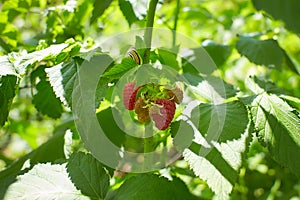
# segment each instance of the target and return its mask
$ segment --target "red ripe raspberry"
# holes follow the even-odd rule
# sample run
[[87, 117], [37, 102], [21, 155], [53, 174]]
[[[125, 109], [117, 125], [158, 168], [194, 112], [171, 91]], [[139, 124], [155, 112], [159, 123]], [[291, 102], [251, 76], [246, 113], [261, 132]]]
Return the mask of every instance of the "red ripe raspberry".
[[162, 100], [156, 100], [156, 102], [157, 106], [152, 106], [150, 109], [150, 116], [155, 123], [155, 125], [159, 130], [163, 130], [167, 129], [173, 119], [175, 113], [176, 107], [174, 101], [165, 99], [160, 99]]
[[134, 88], [135, 86], [135, 82], [131, 82], [126, 84], [125, 85], [123, 89], [123, 101], [125, 108], [129, 110], [133, 110], [135, 105], [136, 100], [136, 96], [138, 91], [140, 87], [136, 88]]

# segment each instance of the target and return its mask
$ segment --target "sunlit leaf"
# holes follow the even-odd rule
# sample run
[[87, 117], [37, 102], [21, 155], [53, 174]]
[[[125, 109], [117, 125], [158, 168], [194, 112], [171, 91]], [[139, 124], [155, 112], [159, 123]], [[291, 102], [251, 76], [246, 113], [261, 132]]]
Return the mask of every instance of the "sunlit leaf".
[[18, 75], [14, 67], [13, 63], [10, 62], [7, 56], [1, 56], [0, 59], [0, 77], [3, 76], [9, 75], [13, 75], [17, 76]]
[[68, 46], [68, 45], [63, 43], [63, 44], [52, 45], [45, 49], [27, 54], [17, 57], [15, 62], [14, 63], [19, 74], [24, 74], [27, 69], [27, 67], [35, 63], [36, 62], [41, 61], [48, 58], [53, 57], [56, 55], [58, 55], [64, 48]]
[[[218, 199], [227, 199], [233, 188], [239, 173], [239, 169], [242, 164], [242, 154], [246, 152], [250, 140], [253, 127], [248, 117], [248, 113], [244, 104], [239, 101], [234, 101], [216, 105], [208, 104], [201, 104], [193, 109], [191, 113], [187, 115], [187, 121], [191, 128], [184, 128], [185, 131], [193, 132], [194, 136], [193, 142], [183, 152], [184, 159], [188, 162], [195, 174], [205, 181], [215, 194]], [[174, 141], [180, 143], [175, 136]], [[179, 126], [179, 132], [181, 127]]]
[[298, 112], [300, 112], [300, 100], [299, 98], [287, 95], [280, 95], [280, 98], [286, 101], [293, 107], [298, 109]]
[[72, 93], [77, 73], [78, 63], [75, 59], [73, 59], [68, 62], [59, 64], [50, 68], [45, 69], [51, 85], [57, 97], [63, 102], [65, 106], [71, 106], [72, 104]]
[[50, 139], [39, 147], [33, 151], [27, 154], [19, 159], [4, 170], [0, 172], [0, 198], [2, 199], [6, 189], [8, 185], [15, 181], [15, 177], [19, 174], [18, 173], [22, 172], [21, 169], [25, 161], [29, 159], [31, 164], [35, 164], [41, 162], [53, 162], [58, 159], [64, 158], [63, 146], [65, 129], [66, 129], [72, 125], [68, 123], [67, 122], [66, 127], [61, 127], [62, 130], [58, 132]]
[[5, 200], [16, 199], [23, 199], [25, 200], [38, 199], [42, 200], [47, 199], [74, 199], [78, 200], [89, 199], [81, 194], [75, 187], [72, 183], [67, 174], [65, 165], [53, 165], [49, 164], [39, 164], [34, 166], [27, 174], [21, 175], [17, 177], [17, 181], [10, 186], [7, 191], [4, 198]]
[[[300, 177], [299, 169], [300, 165], [300, 160], [295, 158], [300, 152], [300, 118], [294, 113], [294, 109], [290, 107], [287, 103], [274, 94], [260, 93], [252, 100], [251, 106], [251, 111], [256, 128], [258, 132], [258, 136], [261, 142], [266, 145], [269, 149], [273, 158], [283, 166], [287, 167], [295, 174]], [[252, 85], [254, 85], [253, 80], [249, 79], [247, 81], [247, 85], [252, 82]]]
[[230, 98], [235, 96], [237, 92], [233, 85], [227, 83], [223, 80], [217, 77], [211, 76], [201, 77], [203, 76], [198, 76], [191, 74], [185, 74], [183, 75], [187, 81], [187, 83], [194, 93], [198, 94], [203, 98], [210, 101], [214, 101], [224, 99]]
[[240, 133], [240, 137], [230, 141], [220, 143], [216, 141], [209, 144], [205, 140], [209, 138], [202, 138], [196, 135], [195, 136], [195, 141], [190, 147], [183, 152], [184, 159], [188, 162], [191, 168], [195, 174], [205, 181], [215, 194], [217, 199], [228, 199], [231, 192], [236, 182], [238, 175], [242, 162], [242, 154], [246, 151], [249, 144], [250, 138], [250, 134], [252, 131], [252, 127], [249, 123], [244, 132]]

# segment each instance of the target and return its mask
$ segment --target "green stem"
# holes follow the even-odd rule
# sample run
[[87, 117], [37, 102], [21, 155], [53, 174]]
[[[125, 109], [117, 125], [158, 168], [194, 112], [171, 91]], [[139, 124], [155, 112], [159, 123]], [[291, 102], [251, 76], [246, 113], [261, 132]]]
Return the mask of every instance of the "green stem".
[[152, 136], [153, 132], [153, 128], [152, 123], [148, 123], [150, 124], [145, 125], [144, 144], [144, 170], [148, 171], [152, 164], [153, 158], [151, 154], [148, 153], [151, 153], [153, 150], [153, 138]]
[[175, 47], [176, 43], [176, 35], [177, 25], [178, 19], [180, 8], [180, 0], [177, 0], [176, 8], [175, 13], [174, 25], [172, 30], [173, 30], [172, 45], [173, 49]]
[[149, 6], [147, 14], [147, 23], [144, 38], [146, 46], [146, 49], [144, 54], [143, 61], [144, 64], [148, 64], [149, 62], [151, 46], [152, 36], [152, 31], [154, 20], [156, 8], [158, 1], [159, 0], [150, 0]]
[[144, 146], [144, 153], [147, 153], [152, 151], [152, 136], [151, 138], [153, 131], [152, 123], [151, 123], [147, 125], [145, 125], [145, 134], [144, 143], [145, 141]]

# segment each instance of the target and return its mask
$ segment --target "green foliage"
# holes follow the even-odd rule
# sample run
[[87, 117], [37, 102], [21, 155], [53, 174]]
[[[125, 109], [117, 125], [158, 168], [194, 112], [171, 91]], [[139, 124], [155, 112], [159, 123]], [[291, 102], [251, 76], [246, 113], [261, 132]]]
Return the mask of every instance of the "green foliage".
[[179, 69], [179, 65], [177, 59], [177, 55], [174, 53], [167, 50], [161, 49], [159, 49], [158, 52], [158, 59], [160, 60], [161, 64], [168, 66], [170, 66], [176, 70], [178, 71]]
[[288, 3], [283, 0], [279, 0], [273, 1], [269, 0], [263, 1], [256, 0], [252, 0], [253, 3], [257, 10], [264, 10], [270, 14], [276, 19], [278, 19], [283, 20], [286, 24], [287, 28], [298, 33], [300, 33], [300, 27], [296, 20], [294, 19], [298, 19], [300, 16], [298, 9], [300, 5], [299, 1], [296, 0], [292, 0], [288, 2]]
[[231, 52], [230, 47], [226, 45], [216, 43], [212, 41], [204, 41], [206, 42], [202, 43], [204, 49], [207, 51], [214, 61], [216, 63], [217, 67], [220, 67], [225, 63]]
[[[199, 2], [179, 0], [173, 1], [151, 1], [149, 5], [157, 9], [147, 10], [143, 1], [122, 0], [62, 1], [26, 1], [15, 0], [2, 2], [0, 15], [0, 199], [205, 199], [290, 199], [300, 197], [300, 162], [297, 158], [300, 153], [300, 76], [299, 1], [274, 0], [230, 1], [216, 0]], [[169, 128], [164, 131], [149, 128], [151, 123], [143, 124], [138, 122], [133, 111], [123, 109], [122, 85], [133, 80], [137, 85], [152, 82], [172, 86], [177, 82], [183, 90], [184, 97], [183, 102], [177, 105], [175, 116]], [[75, 109], [85, 99], [95, 104], [82, 112], [91, 112], [106, 137], [116, 148], [108, 152], [100, 152], [117, 159], [123, 158], [124, 151], [130, 152], [125, 164], [116, 160], [113, 165], [119, 170], [114, 171], [92, 156], [94, 151], [103, 141], [83, 135], [76, 123], [80, 117]], [[178, 156], [160, 170], [139, 174], [130, 173], [130, 159], [141, 163], [143, 169], [148, 169], [149, 157], [139, 157], [134, 154], [157, 150], [163, 156], [166, 148]], [[147, 49], [145, 43], [151, 41], [149, 29], [144, 35], [138, 28], [144, 28], [145, 22], [153, 19], [144, 13], [154, 14], [154, 27], [163, 28], [153, 34], [151, 49]], [[129, 46], [135, 46], [142, 59], [146, 62], [150, 54], [150, 64], [139, 65], [124, 53]], [[83, 122], [83, 130], [93, 131], [88, 122], [95, 119], [86, 118]], [[165, 28], [168, 45], [156, 35]], [[119, 36], [134, 28], [131, 36], [121, 41]], [[92, 141], [93, 146], [84, 144], [79, 136], [85, 141]], [[158, 164], [165, 163], [163, 159], [159, 157]], [[145, 139], [146, 134], [154, 134]], [[106, 40], [117, 34], [112, 40]], [[196, 43], [189, 44], [190, 39]], [[137, 135], [144, 131], [145, 135]]]
[[11, 185], [8, 189], [4, 199], [20, 199], [18, 198], [27, 199], [37, 198], [42, 199], [83, 199], [89, 199], [81, 194], [74, 186], [70, 180], [66, 171], [65, 163], [64, 165], [37, 164], [29, 172], [23, 175], [18, 176], [16, 182]]
[[21, 170], [24, 164], [28, 159], [32, 165], [39, 163], [46, 162], [53, 162], [59, 159], [63, 159], [64, 157], [63, 147], [64, 143], [63, 137], [64, 135], [64, 130], [66, 127], [66, 125], [70, 126], [70, 124], [67, 124], [60, 127], [58, 127], [57, 133], [45, 143], [36, 149], [29, 153], [10, 165], [7, 169], [1, 171], [0, 174], [0, 183], [1, 187], [0, 194], [1, 199], [3, 197], [8, 186], [15, 181], [15, 177], [19, 174], [25, 173], [24, 172], [24, 170]]
[[127, 180], [123, 183], [121, 187], [111, 193], [108, 198], [109, 199], [118, 200], [116, 199], [128, 200], [132, 200], [145, 199], [143, 200], [158, 199], [164, 200], [171, 199], [177, 200], [183, 199], [192, 200], [197, 198], [191, 195], [186, 186], [181, 180], [176, 177], [172, 177], [171, 181], [163, 177], [158, 176], [153, 174], [141, 174], [143, 175], [138, 175]]
[[[199, 114], [199, 121], [198, 128], [201, 134], [206, 135], [206, 138], [217, 137], [219, 142], [231, 141], [240, 137], [241, 133], [243, 133], [246, 128], [249, 121], [247, 111], [244, 104], [239, 101], [234, 101], [226, 103], [217, 105], [206, 104], [202, 104], [198, 107], [199, 111], [195, 111], [195, 113]], [[191, 118], [196, 119], [192, 114]]]
[[133, 59], [129, 58], [124, 58], [121, 63], [116, 65], [107, 71], [102, 75], [102, 77], [112, 79], [118, 79], [122, 77], [126, 72], [135, 67], [136, 67], [137, 64], [135, 63]]
[[139, 20], [136, 16], [132, 6], [131, 3], [127, 0], [119, 0], [119, 4], [120, 10], [121, 10], [129, 25], [130, 26], [135, 22]]
[[282, 165], [287, 167], [295, 174], [299, 177], [300, 176], [298, 168], [299, 164], [300, 164], [298, 159], [294, 159], [300, 150], [299, 145], [300, 147], [300, 119], [299, 115], [295, 114], [293, 108], [291, 107], [279, 97], [273, 94], [267, 94], [266, 91], [256, 84], [252, 79], [248, 79], [250, 83], [248, 84], [250, 88], [257, 96], [254, 97], [251, 104], [251, 113], [253, 117], [253, 122], [255, 123], [255, 127], [258, 132], [258, 137], [270, 150], [271, 155]]
[[75, 83], [78, 64], [76, 61], [76, 59], [72, 59], [72, 60], [62, 63], [59, 64], [50, 68], [45, 69], [51, 85], [57, 97], [67, 106], [71, 106], [72, 104], [72, 94], [74, 83]]
[[[62, 113], [62, 106], [60, 100], [56, 97], [50, 84], [48, 80], [46, 80], [46, 73], [42, 70], [44, 70], [42, 65], [41, 68], [43, 68], [36, 73], [41, 73], [37, 75], [39, 76], [40, 80], [36, 86], [37, 92], [33, 97], [32, 103], [33, 103], [38, 111], [45, 115], [47, 115], [52, 118], [56, 119], [60, 117]], [[30, 77], [33, 79], [35, 78]], [[31, 81], [34, 82], [34, 80]]]
[[187, 82], [191, 87], [190, 87], [193, 93], [198, 94], [204, 99], [209, 101], [211, 102], [217, 99], [217, 98], [221, 98], [225, 99], [230, 98], [236, 96], [237, 92], [237, 91], [234, 87], [234, 86], [227, 83], [221, 79], [217, 77], [213, 76], [205, 76], [207, 77], [202, 76], [198, 76], [191, 74], [187, 73], [183, 75], [186, 78]]
[[281, 66], [283, 61], [283, 57], [284, 55], [282, 49], [281, 49], [276, 41], [272, 39], [266, 40], [256, 40], [252, 38], [248, 37], [244, 37], [240, 36], [240, 40], [236, 43], [236, 47], [240, 54], [245, 56], [251, 61], [256, 64], [260, 65], [264, 65], [270, 67], [274, 67], [278, 69], [280, 69]]
[[75, 184], [76, 188], [80, 190], [83, 194], [93, 198], [100, 199], [98, 198], [104, 199], [108, 190], [109, 184], [109, 180], [110, 178], [107, 172], [101, 163], [89, 154], [79, 153], [75, 153], [70, 156], [69, 161], [67, 165], [67, 170], [72, 181]]
[[8, 113], [13, 99], [15, 95], [15, 92], [17, 84], [17, 77], [12, 75], [9, 75], [5, 76], [1, 76], [0, 82], [1, 81], [0, 87], [1, 107], [0, 106], [1, 111], [0, 118], [0, 126], [3, 126], [8, 116]]
[[97, 21], [97, 20], [104, 12], [109, 6], [111, 4], [112, 0], [105, 0], [104, 3], [101, 1], [99, 1], [95, 0], [93, 5], [93, 9], [92, 16], [90, 20], [90, 22], [91, 24]]

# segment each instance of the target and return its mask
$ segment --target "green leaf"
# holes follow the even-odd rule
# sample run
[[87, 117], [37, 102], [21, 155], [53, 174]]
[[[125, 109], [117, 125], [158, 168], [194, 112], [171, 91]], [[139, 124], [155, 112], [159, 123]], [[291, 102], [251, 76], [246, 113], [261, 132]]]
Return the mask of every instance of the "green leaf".
[[[300, 160], [295, 158], [299, 155], [300, 151], [300, 118], [294, 113], [294, 109], [290, 107], [287, 103], [274, 94], [261, 93], [256, 95], [251, 102], [251, 111], [253, 120], [255, 127], [258, 132], [258, 137], [263, 144], [267, 145], [273, 158], [283, 166], [287, 167], [296, 175], [300, 178], [300, 171], [299, 173], [300, 164]], [[255, 85], [251, 79], [247, 81]]]
[[53, 90], [56, 95], [61, 101], [66, 106], [72, 106], [72, 93], [74, 85], [77, 75], [77, 69], [79, 64], [76, 59], [72, 59], [68, 62], [59, 64], [50, 68], [45, 69], [46, 72]]
[[176, 177], [172, 177], [173, 180], [169, 181], [168, 179], [152, 174], [142, 174], [131, 178], [127, 180], [122, 184], [120, 188], [113, 192], [109, 194], [108, 200], [142, 200], [140, 199], [147, 200], [170, 200], [168, 199], [177, 200], [192, 200], [197, 198], [190, 193], [187, 187], [180, 179]]
[[178, 71], [179, 69], [179, 65], [177, 59], [177, 54], [174, 53], [168, 50], [159, 48], [158, 51], [159, 59], [161, 63], [162, 64], [170, 67]]
[[212, 58], [216, 64], [218, 66], [216, 67], [221, 67], [225, 62], [229, 56], [231, 52], [230, 47], [226, 45], [216, 43], [212, 41], [204, 41], [202, 44], [204, 49], [205, 49]]
[[72, 154], [74, 150], [74, 146], [71, 145], [75, 145], [73, 143], [73, 132], [69, 129], [65, 132], [64, 139], [64, 154], [67, 159], [69, 159], [70, 155]]
[[32, 103], [33, 103], [38, 111], [45, 115], [47, 115], [52, 118], [56, 119], [60, 117], [63, 111], [62, 106], [60, 101], [55, 95], [49, 81], [45, 80], [41, 80], [36, 86], [37, 92], [33, 97]]
[[114, 108], [107, 108], [109, 109], [101, 110], [103, 111], [97, 113], [97, 118], [101, 127], [101, 128], [111, 142], [115, 144], [116, 146], [120, 147], [125, 144], [124, 143], [126, 138], [126, 134], [119, 126], [115, 121], [113, 114], [113, 112], [112, 114]]
[[238, 179], [239, 169], [242, 164], [242, 156], [247, 150], [251, 137], [249, 137], [253, 129], [250, 122], [244, 132], [240, 133], [240, 137], [233, 140], [220, 143], [216, 141], [211, 142], [209, 138], [204, 138], [200, 137], [195, 132], [195, 142], [187, 149], [183, 153], [184, 158], [189, 164], [194, 173], [207, 183], [208, 185], [216, 195], [216, 199], [228, 199], [231, 192], [236, 182], [237, 177]]
[[135, 14], [135, 13], [131, 4], [128, 0], [119, 0], [119, 5], [120, 9], [125, 17], [130, 27], [134, 22], [135, 22], [139, 20]]
[[186, 51], [182, 53], [182, 64], [183, 72], [186, 73], [197, 74], [201, 73], [206, 74], [211, 74], [215, 69], [216, 71], [217, 67], [216, 65], [210, 57], [208, 53], [206, 52], [204, 48], [200, 47], [201, 48], [187, 49], [186, 50]]
[[291, 58], [286, 51], [283, 51], [286, 63], [286, 66], [292, 71], [298, 74], [299, 75], [300, 75], [299, 66], [295, 64], [293, 60]]
[[104, 199], [107, 193], [109, 185], [109, 180], [110, 178], [103, 165], [90, 154], [86, 154], [81, 152], [77, 153], [73, 153], [70, 157], [67, 166], [67, 170], [73, 183], [75, 184], [76, 188], [80, 190], [83, 194], [93, 198], [100, 199], [98, 198]]
[[71, 58], [78, 54], [81, 48], [80, 44], [77, 43], [73, 41], [70, 41], [69, 46], [65, 48], [56, 56], [55, 61], [56, 63], [60, 63], [63, 62], [69, 58]]
[[89, 199], [81, 194], [74, 186], [68, 177], [66, 170], [65, 165], [52, 165], [48, 163], [46, 164], [39, 164], [33, 167], [27, 174], [21, 175], [17, 177], [17, 181], [10, 186], [7, 191], [4, 198], [5, 200], [16, 199], [22, 199], [26, 200], [37, 199], [70, 199], [85, 200]]
[[198, 94], [203, 98], [207, 100], [212, 101], [218, 99], [227, 99], [235, 96], [237, 92], [233, 85], [227, 83], [223, 80], [217, 77], [211, 76], [202, 77], [202, 76], [190, 74], [183, 74], [184, 77], [187, 81], [187, 83], [194, 93]]
[[[122, 129], [125, 125], [122, 120], [121, 117], [127, 116], [117, 110], [118, 109], [112, 108], [108, 108], [106, 109], [101, 111], [97, 113], [97, 118], [102, 130], [108, 139], [114, 144], [119, 147], [123, 147], [126, 150], [130, 150], [130, 151], [143, 149], [144, 138], [136, 137], [126, 133]], [[132, 123], [132, 119], [130, 118], [126, 118], [127, 122], [128, 123]], [[132, 124], [135, 129], [136, 129], [138, 125], [136, 124]]]
[[113, 0], [104, 0], [98, 1], [100, 0], [95, 0], [94, 3], [93, 7], [94, 7], [92, 14], [92, 16], [90, 20], [90, 24], [92, 24], [97, 21], [97, 20], [104, 12], [109, 6]]
[[[146, 47], [146, 45], [143, 39], [142, 37], [141, 39], [141, 37], [137, 35], [135, 38], [136, 39], [135, 44], [135, 46], [137, 50], [138, 51], [142, 49], [145, 49]], [[143, 53], [140, 53], [140, 55], [143, 55]]]
[[72, 34], [76, 33], [76, 32], [80, 34], [82, 33], [83, 26], [87, 20], [89, 20], [91, 12], [93, 11], [93, 3], [96, 3], [92, 1], [78, 1], [76, 4], [76, 8], [74, 14], [72, 18], [72, 21], [68, 23], [68, 27], [66, 28], [70, 28], [73, 29], [74, 33], [73, 31]]
[[63, 146], [64, 144], [64, 136], [65, 130], [71, 126], [73, 124], [74, 126], [73, 121], [71, 123], [67, 123], [63, 125], [57, 129], [57, 133], [49, 140], [33, 151], [23, 157], [22, 157], [15, 162], [9, 166], [4, 170], [0, 172], [0, 199], [2, 199], [6, 189], [10, 183], [14, 182], [17, 174], [20, 173], [22, 167], [25, 161], [29, 159], [32, 165], [37, 163], [40, 162], [52, 162], [58, 159], [64, 158]]
[[117, 79], [121, 77], [128, 71], [133, 68], [137, 66], [137, 65], [133, 59], [131, 58], [124, 58], [121, 63], [114, 66], [109, 70], [105, 72], [102, 76], [103, 77], [113, 79]]
[[[214, 191], [218, 199], [227, 199], [236, 182], [242, 162], [242, 154], [246, 152], [251, 138], [250, 135], [253, 130], [253, 126], [248, 117], [248, 113], [244, 105], [239, 100], [216, 105], [208, 104], [201, 104], [193, 109], [190, 115], [187, 115], [188, 122], [184, 126], [191, 126], [189, 129], [185, 128], [186, 131], [193, 132], [194, 136], [194, 139], [192, 143], [183, 153], [184, 158], [189, 164], [194, 173], [206, 182], [210, 188]], [[175, 136], [175, 142], [177, 141]]]
[[239, 101], [234, 101], [230, 102], [216, 105], [210, 104], [200, 104], [197, 109], [192, 112], [192, 118], [196, 118], [195, 115], [199, 115], [199, 120], [198, 129], [203, 136], [207, 138], [215, 140], [221, 142], [225, 142], [228, 140], [232, 140], [240, 138], [241, 134], [245, 132], [247, 125], [249, 122], [248, 113], [244, 104]]
[[280, 95], [280, 98], [286, 101], [287, 101], [287, 103], [298, 110], [299, 113], [300, 111], [300, 99], [292, 96], [284, 95]]
[[37, 92], [36, 93], [33, 97], [32, 101], [38, 111], [45, 115], [47, 115], [52, 118], [56, 119], [60, 117], [63, 111], [62, 107], [61, 102], [56, 96], [48, 80], [46, 80], [46, 74], [45, 70], [46, 66], [44, 65], [40, 65], [40, 66], [35, 69], [35, 70], [31, 72], [30, 77], [32, 86], [36, 84], [37, 77], [39, 81], [36, 87]]
[[299, 10], [300, 6], [300, 2], [297, 0], [288, 0], [290, 1], [282, 0], [252, 0], [252, 1], [254, 5], [257, 10], [264, 10], [270, 14], [276, 19], [283, 20], [285, 23], [287, 28], [298, 33], [300, 33], [300, 25], [297, 19], [299, 19], [300, 18], [300, 14]]
[[18, 83], [18, 80], [16, 76], [12, 75], [8, 75], [4, 76], [0, 76], [0, 127], [2, 127], [7, 119], [11, 104], [16, 92], [16, 88]]
[[[275, 83], [271, 82], [270, 80], [266, 80], [262, 78], [259, 78], [255, 76], [253, 76], [246, 80], [246, 83], [251, 90], [255, 93], [260, 93], [264, 92], [276, 94], [285, 94], [286, 92], [282, 89], [278, 88]], [[254, 81], [251, 81], [252, 80]]]
[[52, 45], [45, 49], [39, 51], [35, 51], [32, 53], [31, 53], [16, 57], [16, 61], [14, 63], [19, 74], [23, 75], [26, 71], [28, 66], [29, 66], [37, 62], [44, 60], [49, 59], [52, 57], [54, 57], [60, 53], [64, 48], [68, 46], [67, 44], [54, 44], [56, 45]]
[[18, 75], [13, 65], [9, 60], [7, 56], [1, 56], [0, 59], [0, 127], [4, 125], [4, 124], [7, 119], [11, 104], [16, 92], [18, 81]]
[[194, 138], [195, 131], [194, 130], [190, 124], [188, 124], [188, 122], [181, 120], [171, 123], [170, 127], [171, 127], [170, 133], [173, 138], [173, 143], [176, 148], [179, 152], [183, 152], [184, 149], [190, 147]]
[[284, 56], [283, 50], [282, 49], [275, 40], [271, 39], [265, 40], [257, 40], [250, 37], [240, 36], [238, 42], [237, 40], [236, 47], [237, 49], [240, 54], [246, 57], [252, 62], [259, 65], [264, 65], [268, 67], [274, 67], [278, 69], [280, 69], [282, 65]]
[[[93, 83], [94, 81], [98, 82], [96, 88], [90, 89], [93, 90], [95, 91], [89, 91], [95, 93], [95, 108], [99, 108], [98, 107], [100, 103], [104, 98], [109, 87], [108, 88], [108, 83], [110, 83], [111, 79], [107, 77], [102, 77], [103, 74], [110, 69], [113, 65], [113, 60], [109, 55], [105, 54], [94, 54], [94, 52], [92, 52], [92, 56], [89, 60], [89, 61], [85, 60], [80, 67], [81, 67], [79, 74], [81, 78], [81, 80], [79, 80], [79, 84], [84, 85], [88, 85], [83, 87], [89, 87], [89, 85], [93, 87], [94, 87]], [[90, 55], [86, 56], [89, 57]]]
[[18, 76], [18, 75], [13, 65], [9, 60], [7, 56], [0, 56], [0, 77], [3, 76], [9, 75], [13, 75]]

